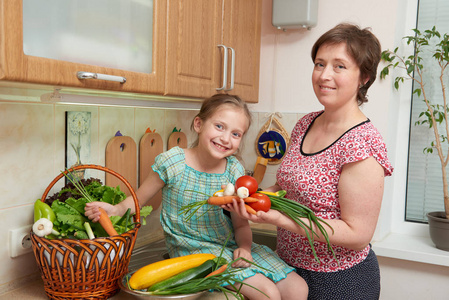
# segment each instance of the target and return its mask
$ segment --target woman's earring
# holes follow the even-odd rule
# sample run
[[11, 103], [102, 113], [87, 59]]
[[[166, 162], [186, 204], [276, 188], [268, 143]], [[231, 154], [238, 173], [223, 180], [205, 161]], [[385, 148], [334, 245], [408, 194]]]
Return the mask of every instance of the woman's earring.
[[359, 85], [359, 89], [360, 89], [365, 85], [361, 84]]

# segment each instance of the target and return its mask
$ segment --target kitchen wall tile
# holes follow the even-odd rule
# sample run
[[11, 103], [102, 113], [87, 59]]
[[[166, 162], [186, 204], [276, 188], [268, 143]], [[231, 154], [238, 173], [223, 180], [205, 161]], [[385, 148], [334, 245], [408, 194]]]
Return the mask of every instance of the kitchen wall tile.
[[54, 109], [53, 105], [45, 105], [10, 103], [1, 102], [0, 105], [0, 136], [1, 140], [0, 147], [1, 158], [0, 171], [0, 195], [0, 209], [33, 203], [36, 199], [41, 197], [43, 190], [48, 184], [53, 175], [54, 165], [53, 159], [55, 151], [54, 144], [55, 129], [54, 126]]
[[246, 170], [253, 171], [254, 169], [255, 163], [257, 159], [257, 156], [255, 148], [255, 137], [257, 136], [260, 129], [259, 125], [260, 113], [252, 113], [252, 122], [250, 127], [245, 135], [244, 139], [241, 145], [241, 151], [242, 163]]
[[[138, 145], [140, 140], [145, 133], [148, 127], [152, 131], [154, 131], [163, 137], [165, 135], [165, 127], [164, 122], [166, 109], [140, 108], [135, 108], [135, 140]], [[166, 140], [163, 139], [164, 145], [165, 150]]]
[[[195, 132], [190, 129], [191, 123], [198, 112], [198, 110], [186, 110], [182, 111], [176, 110], [166, 110], [165, 115], [165, 131], [162, 137], [166, 146], [169, 137], [175, 127], [182, 132], [184, 132], [187, 138], [187, 142], [188, 148], [193, 143], [197, 136]], [[167, 148], [164, 148], [165, 151]]]
[[32, 205], [19, 205], [15, 207], [0, 210], [0, 217], [2, 230], [0, 232], [0, 240], [3, 246], [4, 247], [0, 247], [0, 265], [2, 266], [0, 269], [0, 294], [9, 287], [12, 288], [17, 287], [14, 283], [15, 279], [21, 282], [37, 279], [39, 270], [33, 253], [31, 252], [15, 258], [10, 258], [9, 247], [9, 232], [10, 230], [26, 226], [30, 226], [31, 231], [32, 218], [29, 218], [30, 214], [33, 210]]

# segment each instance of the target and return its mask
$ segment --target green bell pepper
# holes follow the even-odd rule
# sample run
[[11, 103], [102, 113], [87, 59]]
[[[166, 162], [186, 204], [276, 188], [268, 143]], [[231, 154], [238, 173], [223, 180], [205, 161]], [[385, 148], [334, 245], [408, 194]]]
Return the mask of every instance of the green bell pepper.
[[41, 201], [41, 199], [37, 199], [34, 205], [34, 222], [42, 218], [46, 218], [53, 222], [55, 221], [56, 217], [54, 212], [49, 205]]

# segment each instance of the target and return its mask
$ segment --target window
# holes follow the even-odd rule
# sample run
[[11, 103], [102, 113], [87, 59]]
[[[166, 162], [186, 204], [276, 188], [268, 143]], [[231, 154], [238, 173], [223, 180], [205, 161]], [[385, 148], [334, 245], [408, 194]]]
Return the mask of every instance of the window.
[[[411, 114], [411, 121], [407, 184], [406, 217], [406, 221], [426, 222], [426, 213], [432, 211], [440, 211], [444, 210], [443, 199], [443, 193], [441, 171], [441, 165], [438, 156], [435, 152], [428, 155], [423, 153], [424, 147], [429, 147], [434, 138], [433, 130], [423, 126], [416, 126], [414, 125], [418, 118], [420, 112], [425, 110], [425, 103], [413, 95]], [[417, 27], [421, 32], [434, 26], [440, 33], [449, 32], [449, 1], [445, 0], [419, 0]], [[439, 83], [434, 86], [430, 85], [426, 86], [426, 91], [434, 103], [438, 103], [436, 99], [442, 99], [442, 93]], [[434, 69], [430, 69], [426, 76], [435, 77], [438, 81], [439, 69], [436, 65]], [[449, 81], [445, 84], [449, 88]], [[443, 127], [441, 133], [445, 132]]]

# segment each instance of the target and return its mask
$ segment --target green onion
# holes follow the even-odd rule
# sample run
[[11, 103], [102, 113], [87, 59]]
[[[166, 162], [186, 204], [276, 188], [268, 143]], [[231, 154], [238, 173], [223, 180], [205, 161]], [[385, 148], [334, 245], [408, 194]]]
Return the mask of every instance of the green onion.
[[83, 184], [78, 180], [73, 180], [72, 177], [73, 177], [72, 172], [70, 172], [67, 168], [66, 171], [68, 173], [61, 172], [75, 187], [88, 202], [93, 202], [96, 200], [92, 198], [92, 197], [87, 191]]
[[[199, 201], [189, 204], [182, 206], [179, 214], [187, 214], [186, 219], [187, 221], [191, 219], [201, 207], [208, 203], [208, 202], [207, 198], [206, 200]], [[185, 190], [185, 192], [192, 192], [201, 194], [207, 196], [208, 198], [211, 196], [206, 194], [199, 191], [189, 190]], [[205, 214], [211, 209], [213, 208], [212, 205], [211, 207], [198, 217], [198, 218]]]
[[84, 227], [89, 238], [90, 239], [94, 239], [95, 237], [94, 233], [93, 232], [89, 222], [85, 222], [84, 225]]
[[[314, 234], [317, 238], [319, 235], [313, 230], [313, 223], [317, 227], [324, 238], [325, 238], [328, 248], [336, 259], [336, 256], [331, 244], [329, 238], [328, 234], [324, 227], [324, 224], [331, 229], [333, 235], [334, 231], [333, 228], [326, 222], [321, 218], [317, 217], [311, 209], [304, 205], [292, 200], [280, 196], [276, 196], [268, 193], [266, 195], [270, 198], [271, 202], [271, 209], [277, 210], [283, 213], [290, 218], [296, 223], [304, 230], [310, 245], [316, 261], [320, 262], [313, 244], [314, 242]], [[303, 218], [308, 219], [308, 224], [301, 219]], [[260, 193], [264, 193], [262, 190]]]

